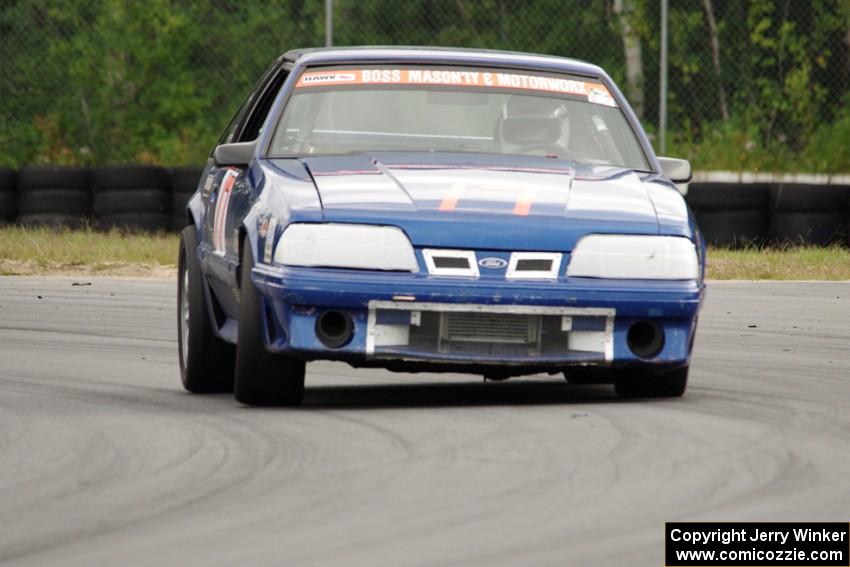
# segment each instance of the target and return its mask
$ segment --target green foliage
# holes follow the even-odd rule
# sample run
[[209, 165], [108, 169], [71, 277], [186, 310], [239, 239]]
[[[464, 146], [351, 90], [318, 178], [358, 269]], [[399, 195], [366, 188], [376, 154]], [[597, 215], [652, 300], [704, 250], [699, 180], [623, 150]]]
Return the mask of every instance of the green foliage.
[[112, 0], [43, 3], [33, 0], [7, 0], [0, 11], [0, 31], [4, 38], [0, 72], [3, 76], [0, 103], [4, 120], [0, 132], [0, 165], [20, 165], [37, 162], [90, 164], [132, 162], [171, 164], [202, 162], [227, 121], [260, 74], [283, 51], [293, 46], [316, 44], [315, 36], [305, 23], [317, 20], [320, 11], [300, 13], [295, 2], [246, 0], [237, 3]]
[[[265, 68], [286, 49], [324, 44], [324, 0], [4, 0], [0, 5], [0, 165], [15, 166], [39, 162], [93, 164], [129, 162], [172, 164], [202, 162], [237, 106]], [[850, 3], [846, 0], [713, 0], [720, 68], [714, 66], [704, 1], [670, 2], [670, 35], [669, 152], [689, 156], [697, 168], [850, 171], [850, 114], [847, 109], [850, 80]], [[624, 17], [641, 40], [645, 124], [657, 124], [658, 91], [659, 3], [655, 0], [621, 0], [629, 8], [620, 14], [613, 0], [335, 0], [335, 44], [384, 44], [466, 46], [538, 52], [588, 60], [604, 67], [623, 88], [626, 78], [622, 32]], [[723, 96], [730, 118], [722, 120]]]
[[839, 113], [832, 122], [822, 124], [816, 128], [804, 150], [801, 157], [806, 169], [814, 171], [830, 173], [845, 173], [850, 170], [850, 95], [844, 100]]
[[[843, 150], [842, 122], [835, 119], [845, 113], [843, 102], [850, 88], [850, 47], [850, 4], [844, 0], [813, 0], [809, 3], [786, 0], [714, 0], [720, 55], [721, 74], [718, 79], [711, 58], [708, 31], [702, 2], [671, 3], [670, 106], [670, 152], [689, 157], [698, 169], [850, 171], [850, 161]], [[722, 121], [720, 109], [720, 86], [728, 94], [729, 120]]]
[[734, 116], [727, 121], [703, 124], [698, 128], [687, 124], [672, 136], [668, 145], [668, 154], [689, 159], [695, 169], [727, 170], [736, 171], [748, 170], [753, 171], [785, 171], [793, 158], [785, 148], [778, 147], [771, 151], [759, 142], [760, 132], [756, 124], [742, 116]]

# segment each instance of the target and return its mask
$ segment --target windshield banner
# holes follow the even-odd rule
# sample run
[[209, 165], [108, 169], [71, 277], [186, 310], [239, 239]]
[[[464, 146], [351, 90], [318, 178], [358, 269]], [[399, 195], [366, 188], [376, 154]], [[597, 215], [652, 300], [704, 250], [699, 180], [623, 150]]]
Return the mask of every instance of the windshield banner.
[[500, 72], [435, 69], [352, 69], [342, 70], [306, 72], [301, 75], [295, 86], [299, 88], [339, 85], [425, 85], [488, 88], [503, 88], [549, 92], [582, 96], [592, 103], [616, 107], [614, 98], [603, 84], [570, 78], [561, 78], [550, 76]]

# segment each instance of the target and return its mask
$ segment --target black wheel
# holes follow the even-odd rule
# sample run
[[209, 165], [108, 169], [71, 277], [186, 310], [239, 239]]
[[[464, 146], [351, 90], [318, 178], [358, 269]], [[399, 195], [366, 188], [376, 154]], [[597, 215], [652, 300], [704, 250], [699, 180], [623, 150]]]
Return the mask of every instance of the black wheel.
[[87, 190], [41, 188], [36, 190], [30, 190], [20, 193], [18, 201], [18, 209], [20, 215], [61, 214], [78, 216], [88, 216], [91, 212], [91, 193]]
[[16, 190], [16, 171], [10, 168], [0, 167], [0, 194], [7, 193], [14, 193]]
[[16, 176], [16, 172], [12, 169], [0, 167], [0, 223], [8, 221], [13, 221], [17, 213]]
[[171, 196], [168, 190], [152, 188], [101, 190], [94, 197], [93, 209], [96, 215], [103, 215], [127, 213], [166, 213], [170, 211], [171, 205]]
[[30, 215], [19, 214], [17, 218], [17, 223], [27, 227], [40, 227], [44, 226], [55, 227], [64, 227], [76, 229], [84, 227], [88, 225], [88, 218], [78, 215], [71, 215], [59, 213], [41, 213], [39, 214], [28, 214]]
[[764, 242], [767, 236], [768, 228], [768, 214], [766, 210], [751, 210], [733, 211], [711, 211], [696, 213], [697, 223], [707, 242], [716, 245], [733, 247], [751, 244], [758, 244]]
[[181, 230], [188, 223], [186, 210], [188, 202], [192, 195], [192, 193], [175, 193], [171, 195], [171, 228], [174, 230]]
[[27, 166], [20, 171], [17, 178], [18, 193], [17, 204], [18, 221], [22, 224], [32, 226], [40, 225], [79, 226], [82, 219], [89, 216], [91, 212], [91, 193], [88, 182], [88, 171], [82, 168], [57, 166]]
[[770, 236], [772, 241], [777, 244], [809, 244], [823, 246], [845, 239], [847, 216], [841, 209], [835, 212], [772, 212], [770, 222]]
[[799, 213], [830, 213], [843, 210], [847, 203], [848, 191], [846, 187], [840, 186], [827, 186], [796, 184], [779, 184], [772, 187], [770, 191], [769, 209], [774, 212]]
[[171, 231], [178, 232], [182, 231], [183, 228], [189, 224], [189, 222], [185, 215], [171, 215], [169, 223], [169, 230]]
[[615, 382], [615, 388], [618, 395], [625, 398], [640, 398], [681, 397], [686, 390], [689, 365], [662, 373], [654, 373], [650, 371], [621, 371], [618, 375]]
[[720, 183], [691, 183], [686, 199], [689, 205], [695, 212], [720, 211], [724, 212], [733, 211], [765, 211], [768, 205], [769, 193], [769, 186], [760, 184]]
[[205, 166], [181, 166], [175, 167], [171, 170], [171, 184], [173, 193], [184, 193], [190, 195], [195, 192], [198, 187], [201, 176]]
[[108, 230], [112, 229], [132, 231], [142, 231], [153, 232], [166, 230], [169, 225], [169, 215], [162, 213], [136, 212], [138, 213], [118, 213], [102, 215], [96, 218], [95, 225], [99, 230]]
[[96, 196], [99, 191], [122, 189], [153, 189], [170, 190], [170, 176], [167, 169], [155, 166], [130, 164], [132, 165], [113, 165], [94, 168], [91, 173], [92, 186]]
[[0, 223], [11, 221], [13, 221], [17, 214], [17, 201], [15, 193], [11, 192], [4, 192], [0, 191]]
[[35, 189], [68, 189], [80, 191], [89, 191], [89, 172], [84, 168], [66, 166], [34, 165], [22, 167], [17, 177], [18, 189], [20, 193]]
[[265, 349], [261, 312], [261, 298], [250, 276], [254, 263], [249, 243], [245, 242], [242, 253], [240, 310], [234, 390], [236, 399], [245, 405], [299, 405], [304, 395], [305, 361], [282, 355], [270, 353]]
[[235, 347], [216, 337], [209, 316], [204, 295], [203, 282], [196, 253], [198, 244], [195, 226], [189, 226], [182, 230], [179, 255], [178, 298], [178, 347], [181, 376], [184, 389], [196, 393], [228, 392], [233, 390]]

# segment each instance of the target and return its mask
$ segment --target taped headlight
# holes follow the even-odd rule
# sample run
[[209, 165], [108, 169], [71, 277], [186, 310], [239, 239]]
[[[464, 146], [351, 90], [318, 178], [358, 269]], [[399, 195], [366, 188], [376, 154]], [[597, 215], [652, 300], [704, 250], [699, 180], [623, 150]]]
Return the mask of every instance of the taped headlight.
[[567, 277], [586, 277], [632, 279], [689, 280], [698, 279], [699, 267], [695, 246], [689, 239], [682, 237], [614, 235], [590, 235], [582, 238], [573, 250], [567, 270]]
[[274, 256], [274, 263], [290, 266], [340, 268], [418, 272], [418, 266], [413, 248], [405, 233], [397, 227], [353, 224], [326, 224], [296, 223], [288, 226], [278, 242]]

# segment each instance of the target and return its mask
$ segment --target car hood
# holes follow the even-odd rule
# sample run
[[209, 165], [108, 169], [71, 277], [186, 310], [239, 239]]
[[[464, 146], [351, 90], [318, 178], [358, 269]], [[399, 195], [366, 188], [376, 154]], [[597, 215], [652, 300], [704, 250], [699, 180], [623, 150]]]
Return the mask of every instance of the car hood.
[[402, 227], [416, 246], [512, 250], [570, 251], [581, 236], [590, 233], [656, 234], [663, 233], [687, 234], [687, 210], [680, 195], [668, 185], [656, 182], [651, 175], [621, 168], [578, 166], [569, 161], [533, 156], [512, 156], [481, 154], [432, 154], [387, 152], [340, 156], [299, 157], [300, 162], [312, 178], [319, 196], [324, 221], [391, 224]]

